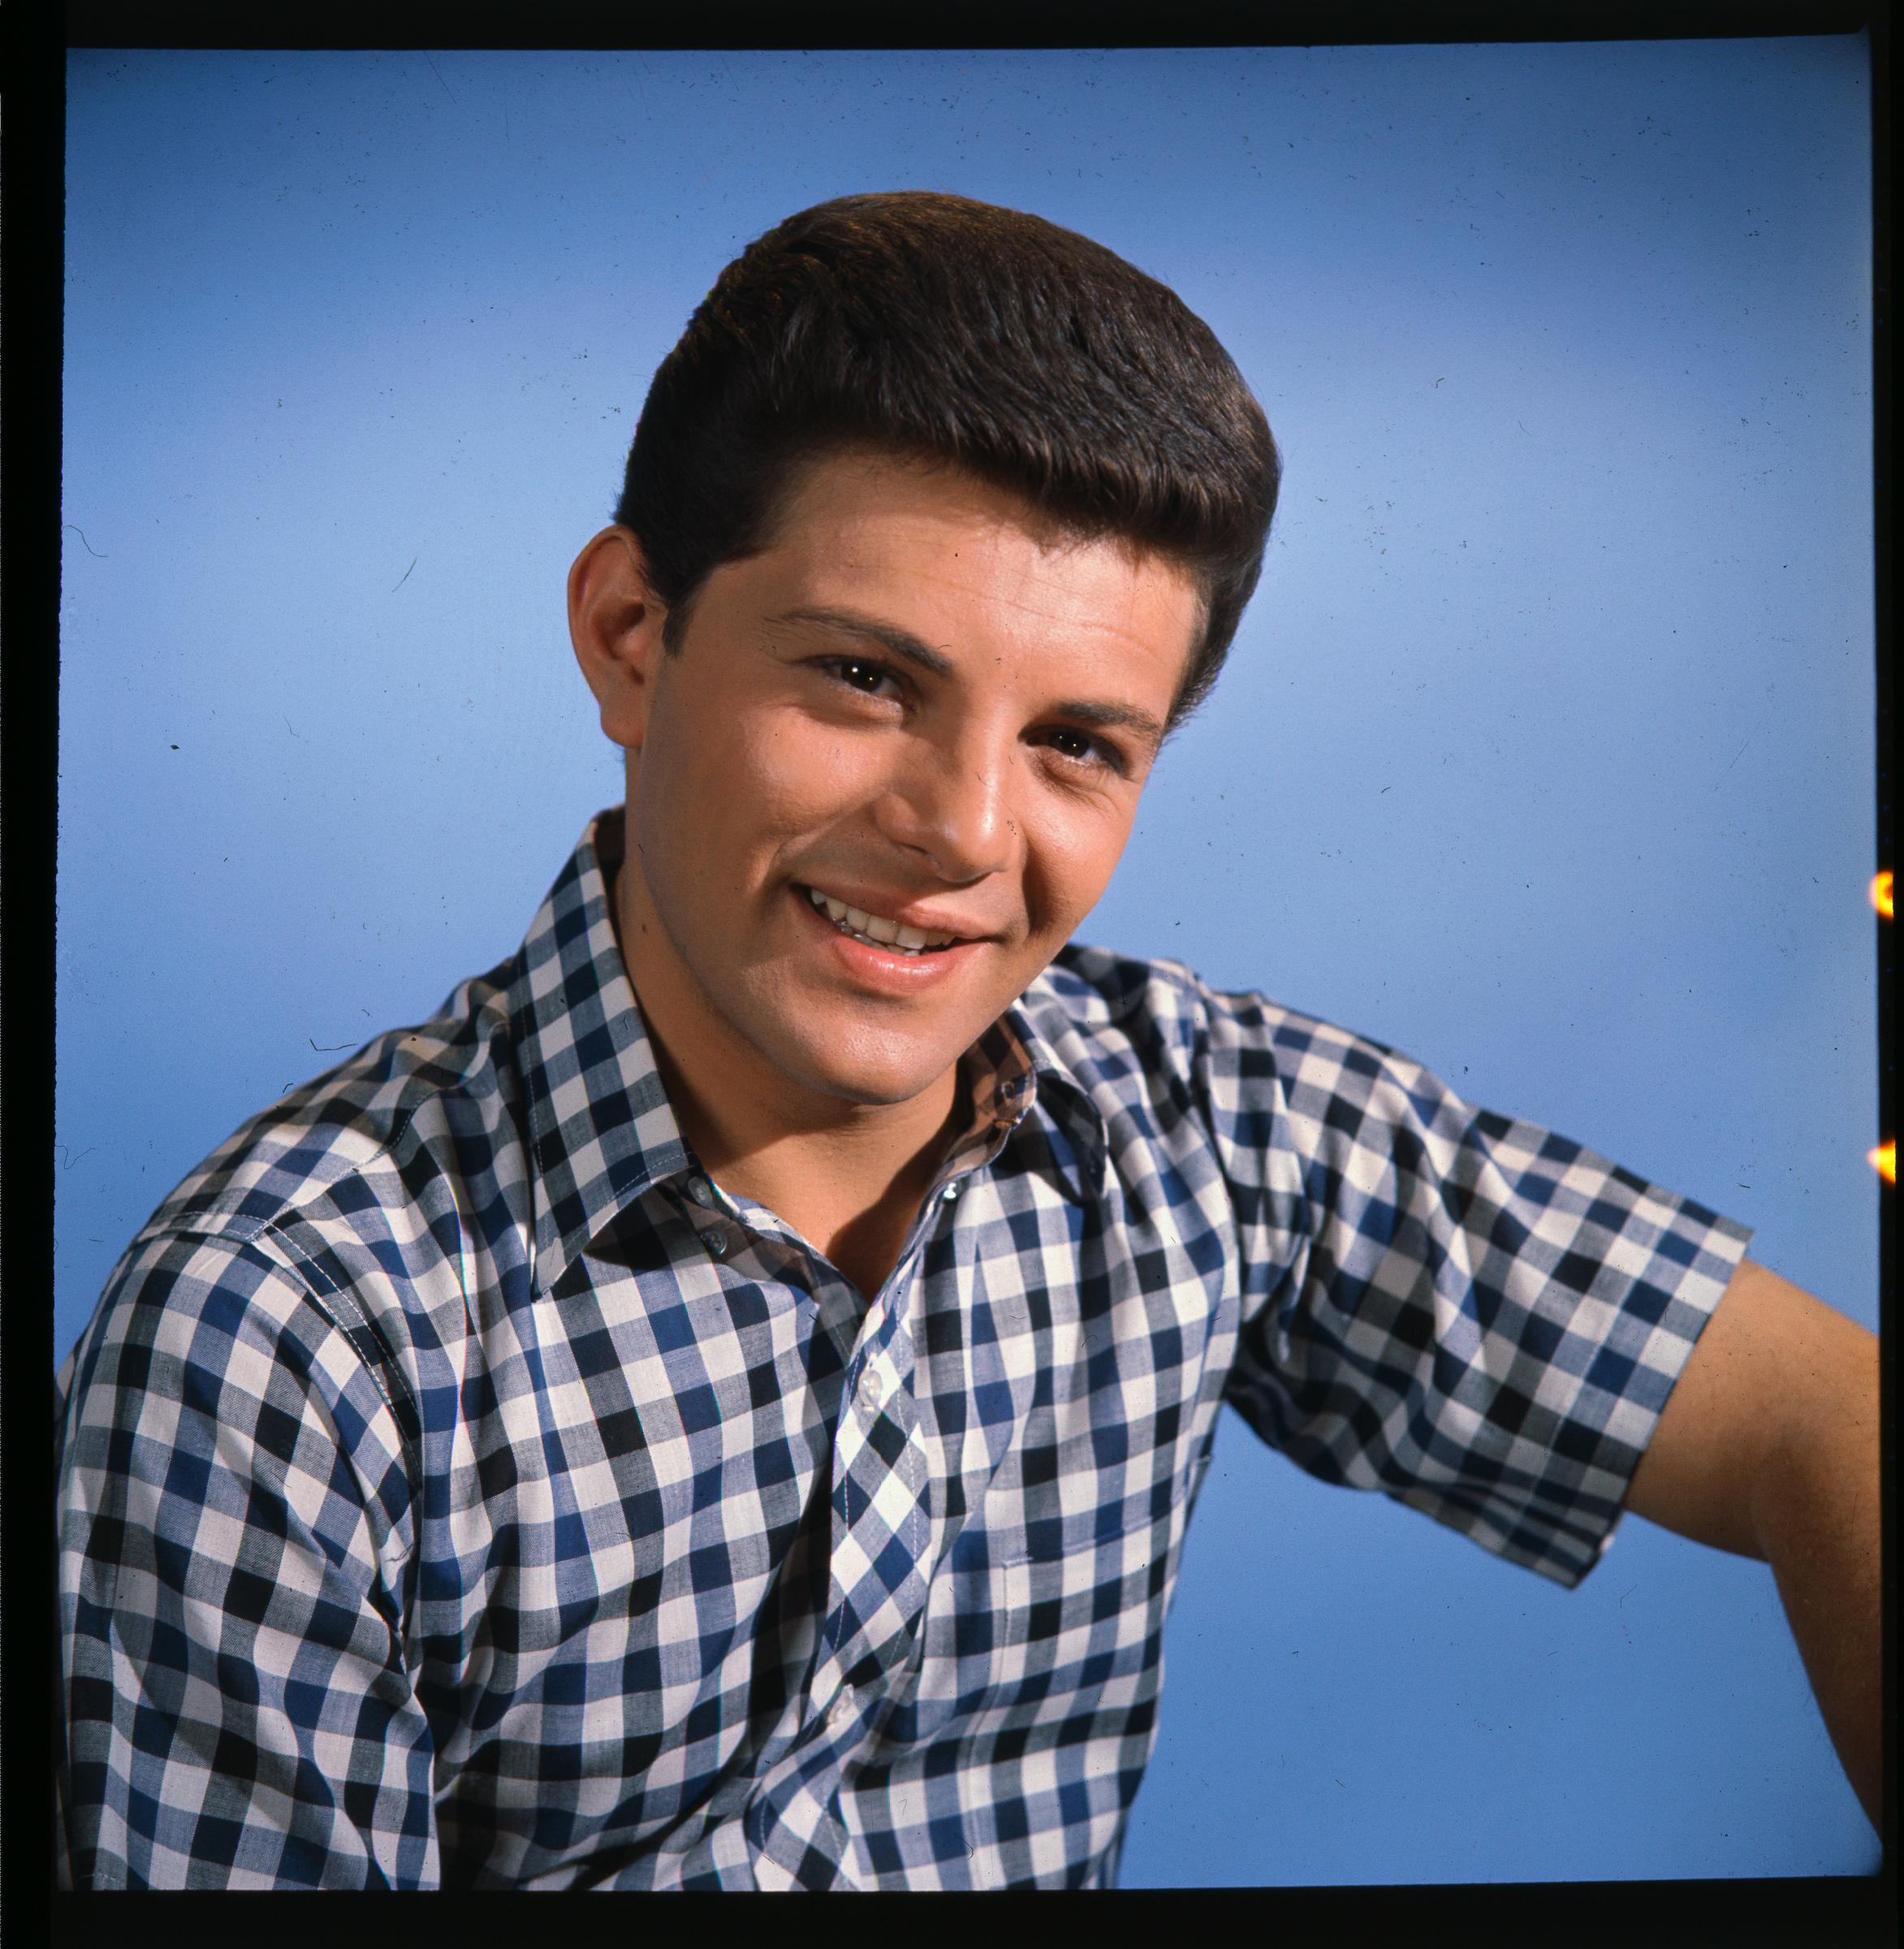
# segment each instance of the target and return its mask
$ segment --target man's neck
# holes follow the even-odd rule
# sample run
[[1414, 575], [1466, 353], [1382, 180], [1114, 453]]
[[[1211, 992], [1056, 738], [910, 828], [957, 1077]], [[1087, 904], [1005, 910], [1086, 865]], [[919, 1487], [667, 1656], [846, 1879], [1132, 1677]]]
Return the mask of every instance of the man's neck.
[[956, 1072], [948, 1074], [931, 1105], [916, 1100], [911, 1118], [868, 1113], [814, 1127], [762, 1129], [753, 1104], [726, 1115], [697, 1093], [657, 1040], [655, 1055], [679, 1122], [705, 1169], [724, 1190], [750, 1198], [777, 1213], [840, 1268], [869, 1300], [883, 1286], [945, 1155], [970, 1121]]

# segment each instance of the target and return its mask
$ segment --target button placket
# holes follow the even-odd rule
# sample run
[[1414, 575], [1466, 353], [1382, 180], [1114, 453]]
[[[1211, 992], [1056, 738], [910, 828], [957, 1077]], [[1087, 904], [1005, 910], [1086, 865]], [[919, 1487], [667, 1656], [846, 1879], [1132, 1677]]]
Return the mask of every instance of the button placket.
[[[813, 1683], [821, 1697], [862, 1662], [882, 1668], [904, 1655], [926, 1597], [930, 1523], [926, 1512], [927, 1463], [915, 1407], [902, 1377], [912, 1364], [904, 1321], [896, 1314], [874, 1326], [835, 1432], [831, 1568], [827, 1623]], [[899, 1562], [890, 1549], [899, 1541], [909, 1562]]]

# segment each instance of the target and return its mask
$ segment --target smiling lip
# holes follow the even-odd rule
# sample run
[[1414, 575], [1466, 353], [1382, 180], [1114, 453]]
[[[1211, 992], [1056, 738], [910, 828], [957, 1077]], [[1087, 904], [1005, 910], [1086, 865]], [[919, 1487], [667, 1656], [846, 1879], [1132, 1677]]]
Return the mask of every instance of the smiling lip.
[[[883, 945], [846, 932], [822, 910], [815, 906], [805, 886], [794, 886], [788, 891], [837, 969], [848, 974], [856, 986], [898, 995], [913, 994], [954, 976], [986, 943], [982, 939], [963, 936], [944, 948], [910, 953], [896, 945]], [[943, 927], [929, 930], [909, 918], [906, 924], [918, 925], [922, 931], [942, 934], [954, 931]]]
[[[808, 883], [797, 888], [804, 897], [817, 894], [822, 899], [870, 918], [930, 937], [938, 944], [961, 945], [989, 937], [991, 931], [958, 918], [943, 915], [926, 907], [875, 896], [860, 897], [833, 886], [817, 887]], [[836, 921], [844, 917], [836, 914], [831, 916]]]

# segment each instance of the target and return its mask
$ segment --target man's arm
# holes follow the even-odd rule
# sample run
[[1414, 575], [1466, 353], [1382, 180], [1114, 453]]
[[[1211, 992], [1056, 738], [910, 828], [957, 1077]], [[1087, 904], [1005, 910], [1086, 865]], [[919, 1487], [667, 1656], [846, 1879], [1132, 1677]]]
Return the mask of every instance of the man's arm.
[[1881, 1595], [1878, 1342], [1872, 1333], [1750, 1259], [1741, 1264], [1674, 1388], [1630, 1485], [1629, 1509], [1695, 1541], [1768, 1562], [1824, 1718], [1846, 1772], [1872, 1823], [1882, 1831]]
[[66, 1414], [59, 1480], [61, 1659], [65, 1738], [56, 1784], [65, 1845], [61, 1885], [84, 1888], [433, 1886], [439, 1877], [430, 1730], [405, 1662], [398, 1597], [381, 1566], [365, 1486], [398, 1474], [399, 1434], [356, 1355], [270, 1261], [248, 1243], [159, 1235], [131, 1255], [98, 1330], [88, 1335]]

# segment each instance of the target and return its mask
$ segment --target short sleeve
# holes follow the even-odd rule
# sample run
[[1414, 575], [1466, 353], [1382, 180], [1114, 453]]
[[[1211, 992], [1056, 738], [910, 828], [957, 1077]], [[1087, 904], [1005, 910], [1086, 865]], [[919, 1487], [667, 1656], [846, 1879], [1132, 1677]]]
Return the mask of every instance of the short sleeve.
[[1263, 1438], [1324, 1480], [1384, 1491], [1502, 1555], [1571, 1587], [1586, 1575], [1611, 1541], [1629, 1484], [1670, 1391], [1749, 1242], [1748, 1229], [1544, 1128], [1468, 1105], [1436, 1077], [1390, 1050], [1254, 996], [1211, 996], [1205, 1088], [1241, 1234], [1245, 1285], [1240, 1348], [1226, 1396]]
[[437, 1878], [431, 1731], [408, 1673], [392, 1562], [403, 1554], [386, 1519], [401, 1463], [401, 1437], [358, 1357], [282, 1268], [251, 1242], [160, 1234], [129, 1252], [61, 1376], [58, 1459], [58, 1595], [63, 1734], [56, 1783], [62, 1886], [87, 1887], [420, 1886]]

